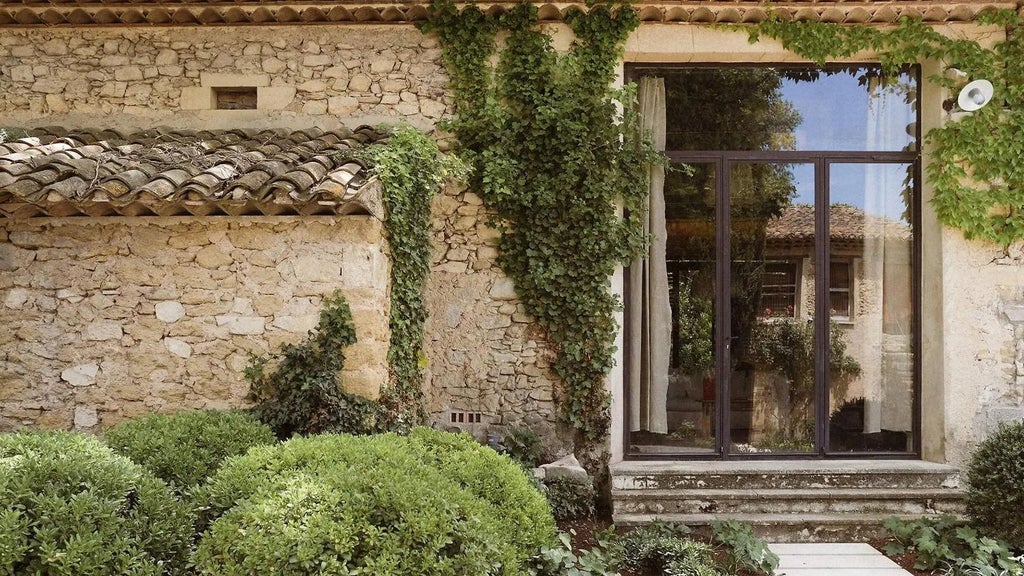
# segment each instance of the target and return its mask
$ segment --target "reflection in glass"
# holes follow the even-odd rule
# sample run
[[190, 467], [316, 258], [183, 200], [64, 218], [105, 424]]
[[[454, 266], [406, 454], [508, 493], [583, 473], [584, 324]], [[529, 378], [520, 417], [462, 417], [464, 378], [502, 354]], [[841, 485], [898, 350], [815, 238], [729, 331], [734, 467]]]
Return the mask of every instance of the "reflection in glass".
[[669, 286], [671, 335], [668, 390], [664, 398], [650, 400], [665, 402], [667, 423], [666, 433], [656, 434], [648, 427], [631, 435], [632, 449], [645, 453], [673, 452], [710, 453], [715, 451], [715, 437], [716, 391], [714, 379], [715, 354], [714, 350], [715, 240], [715, 166], [708, 164], [673, 164], [666, 173], [664, 193], [667, 242], [666, 264]]
[[730, 211], [732, 364], [730, 368], [730, 413], [731, 449], [734, 453], [807, 452], [814, 450], [814, 348], [813, 299], [805, 301], [814, 282], [814, 180], [799, 182], [793, 176], [812, 165], [761, 163], [739, 163], [732, 166], [729, 179]]
[[[912, 191], [911, 166], [906, 164], [832, 164], [830, 181], [830, 257], [833, 262], [830, 301], [844, 344], [841, 351], [860, 367], [855, 378], [832, 379], [830, 393], [830, 451], [907, 451], [913, 448], [913, 392], [914, 372], [912, 284], [912, 231], [909, 217]], [[841, 304], [835, 287], [845, 285], [849, 307], [846, 314], [834, 304]], [[845, 266], [847, 277], [836, 275], [836, 265]]]
[[667, 150], [722, 150], [745, 151], [786, 150], [900, 151], [914, 149], [916, 142], [917, 83], [915, 76], [905, 72], [892, 77], [884, 77], [878, 67], [857, 66], [816, 69], [803, 66], [777, 66], [773, 67], [660, 69], [650, 74], [664, 77], [667, 95]]

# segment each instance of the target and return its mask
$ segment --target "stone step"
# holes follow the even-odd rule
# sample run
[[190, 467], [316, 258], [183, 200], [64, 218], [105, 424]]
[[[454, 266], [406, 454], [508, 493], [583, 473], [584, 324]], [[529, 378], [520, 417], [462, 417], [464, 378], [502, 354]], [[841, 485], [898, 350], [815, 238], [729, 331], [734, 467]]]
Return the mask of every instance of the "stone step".
[[960, 478], [958, 469], [947, 465], [918, 461], [896, 460], [808, 460], [802, 461], [627, 461], [610, 465], [613, 491], [709, 489], [738, 490], [824, 488], [875, 488], [879, 489], [928, 488], [960, 488]]
[[920, 514], [963, 513], [963, 493], [956, 489], [932, 488], [825, 488], [815, 489], [801, 488], [797, 489], [767, 489], [745, 490], [711, 489], [681, 490], [612, 490], [612, 498], [615, 514], [702, 514], [756, 513], [817, 514], [835, 513]]
[[634, 526], [648, 524], [656, 520], [682, 524], [701, 531], [714, 521], [735, 520], [751, 525], [756, 535], [769, 542], [862, 542], [887, 537], [887, 532], [883, 527], [884, 520], [892, 515], [909, 521], [922, 516], [916, 514], [772, 514], [731, 513], [725, 514], [616, 514], [612, 518], [616, 526]]

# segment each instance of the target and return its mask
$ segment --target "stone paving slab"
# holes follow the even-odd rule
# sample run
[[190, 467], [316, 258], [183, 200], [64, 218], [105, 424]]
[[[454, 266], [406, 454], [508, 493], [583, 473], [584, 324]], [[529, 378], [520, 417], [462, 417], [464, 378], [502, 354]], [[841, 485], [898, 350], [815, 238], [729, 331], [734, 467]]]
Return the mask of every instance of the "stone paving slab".
[[825, 574], [832, 576], [911, 576], [909, 572], [900, 568], [897, 564], [869, 545], [861, 543], [773, 543], [768, 546], [778, 556], [780, 561], [776, 574], [788, 576], [819, 576]]

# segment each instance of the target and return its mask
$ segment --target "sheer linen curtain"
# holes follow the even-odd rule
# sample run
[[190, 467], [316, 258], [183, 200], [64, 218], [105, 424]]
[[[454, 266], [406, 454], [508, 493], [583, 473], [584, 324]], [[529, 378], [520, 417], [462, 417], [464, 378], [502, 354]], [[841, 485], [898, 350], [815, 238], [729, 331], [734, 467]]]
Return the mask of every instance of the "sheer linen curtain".
[[[661, 164], [651, 168], [647, 218], [644, 229], [651, 237], [650, 249], [646, 258], [638, 258], [631, 264], [629, 272], [629, 348], [630, 430], [668, 433], [667, 412], [667, 398], [669, 378], [669, 361], [671, 349], [671, 313], [666, 262], [666, 234], [664, 193], [665, 169]], [[641, 115], [644, 129], [649, 132], [657, 149], [664, 151], [666, 138], [665, 79], [644, 77], [640, 80], [638, 93]]]

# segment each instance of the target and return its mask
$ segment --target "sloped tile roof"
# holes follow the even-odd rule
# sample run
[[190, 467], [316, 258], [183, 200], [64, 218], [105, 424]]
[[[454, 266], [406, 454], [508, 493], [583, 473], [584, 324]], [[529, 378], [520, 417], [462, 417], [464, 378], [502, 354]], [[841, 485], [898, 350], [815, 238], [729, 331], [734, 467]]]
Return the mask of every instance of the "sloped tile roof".
[[362, 160], [353, 157], [354, 150], [383, 139], [383, 135], [366, 127], [325, 131], [315, 128], [299, 131], [249, 130], [188, 131], [160, 128], [127, 134], [109, 130], [30, 129], [24, 138], [0, 143], [0, 216], [10, 218], [86, 216], [293, 215], [368, 213], [383, 217], [379, 183]]
[[[332, 23], [398, 23], [426, 20], [428, 2], [421, 0], [395, 0], [375, 2], [363, 0], [79, 0], [0, 0], [0, 27], [33, 26], [77, 26], [158, 25], [181, 26]], [[958, 1], [910, 0], [792, 0], [769, 3], [759, 0], [640, 0], [634, 4], [643, 22], [751, 23], [763, 21], [771, 11], [785, 19], [847, 23], [893, 23], [904, 17], [921, 18], [928, 23], [971, 22], [981, 10], [996, 8], [1018, 8], [1017, 1], [962, 0]], [[585, 2], [538, 3], [541, 21], [561, 21], [571, 8], [587, 9]], [[503, 12], [516, 2], [471, 2], [487, 12]]]
[[[910, 227], [904, 222], [865, 213], [862, 209], [846, 204], [835, 204], [830, 207], [829, 216], [830, 241], [834, 246], [843, 245], [858, 245], [866, 239], [883, 237], [894, 238], [910, 238]], [[769, 221], [766, 230], [766, 240], [773, 245], [787, 244], [792, 245], [813, 245], [815, 233], [815, 220], [814, 205], [798, 204], [786, 208], [780, 216]]]

